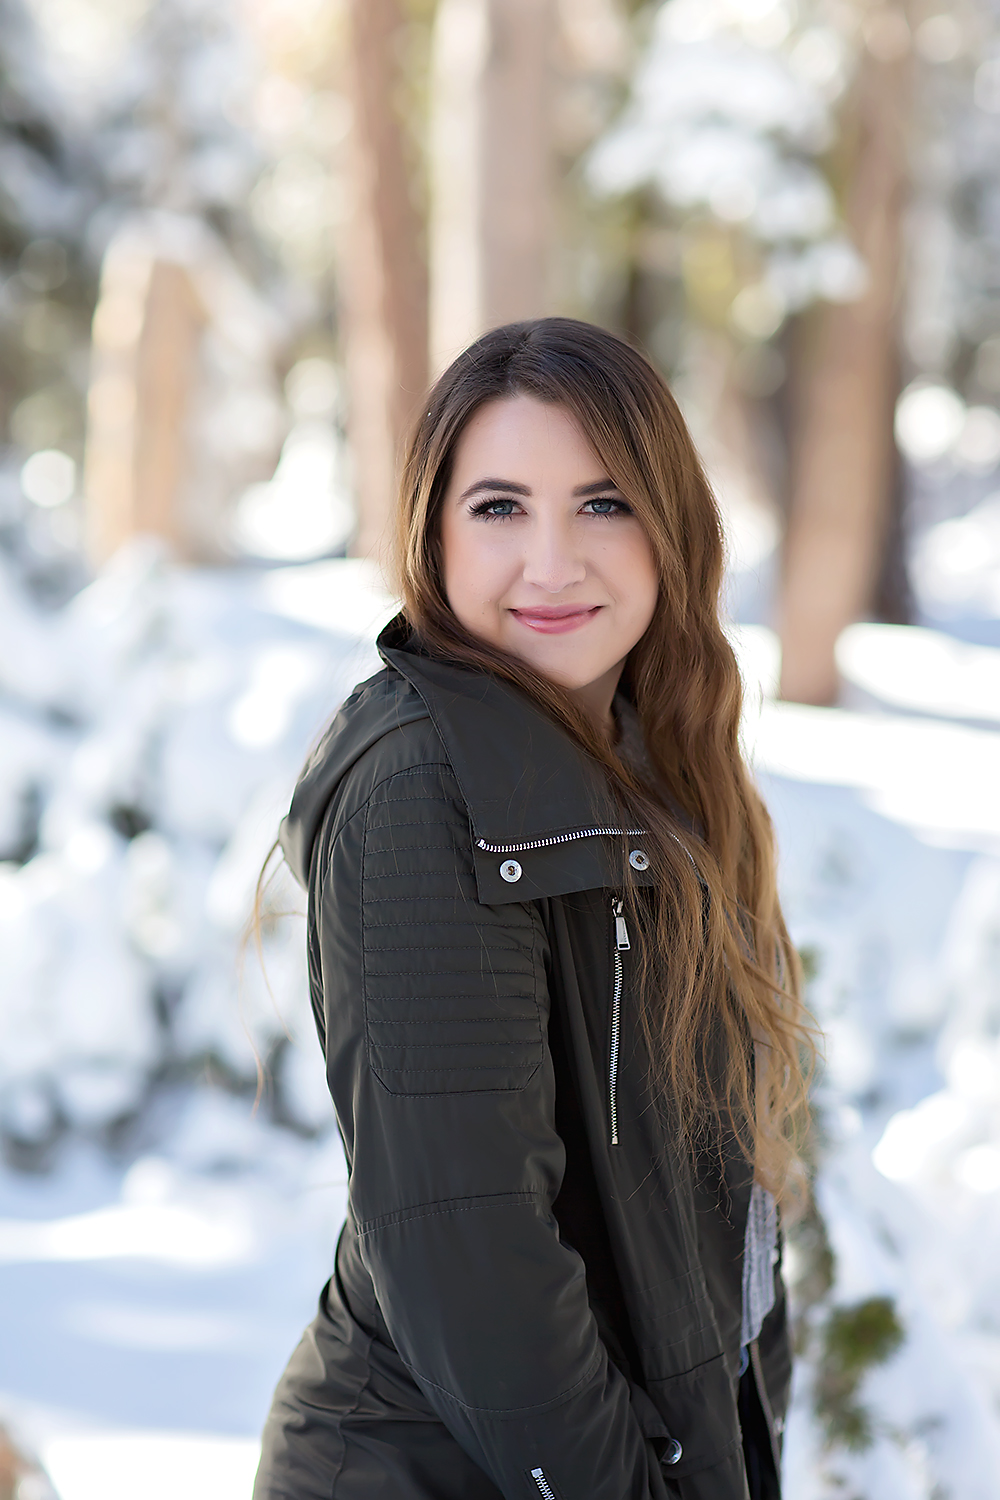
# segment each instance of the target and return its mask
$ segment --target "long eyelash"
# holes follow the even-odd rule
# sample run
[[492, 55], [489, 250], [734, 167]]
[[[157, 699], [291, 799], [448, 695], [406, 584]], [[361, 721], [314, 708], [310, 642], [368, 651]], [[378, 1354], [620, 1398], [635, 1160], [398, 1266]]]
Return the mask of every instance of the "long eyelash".
[[[510, 519], [510, 514], [500, 515], [493, 512], [492, 506], [515, 503], [507, 495], [482, 498], [469, 508], [469, 513], [473, 518], [480, 517], [489, 520], [499, 521]], [[598, 518], [609, 519], [618, 514], [634, 515], [631, 505], [616, 496], [608, 496], [592, 496], [584, 503], [589, 504], [604, 502], [613, 504], [617, 509], [598, 516]]]
[[610, 502], [617, 506], [617, 510], [605, 514], [604, 518], [609, 519], [612, 515], [619, 514], [634, 514], [631, 506], [625, 501], [616, 496], [609, 495], [603, 496], [590, 496], [586, 504], [601, 503], [606, 503]]
[[511, 503], [509, 497], [499, 496], [485, 498], [475, 503], [470, 509], [469, 514], [474, 517], [483, 516], [487, 519], [494, 520], [507, 520], [510, 516], [496, 515], [489, 508], [495, 505]]

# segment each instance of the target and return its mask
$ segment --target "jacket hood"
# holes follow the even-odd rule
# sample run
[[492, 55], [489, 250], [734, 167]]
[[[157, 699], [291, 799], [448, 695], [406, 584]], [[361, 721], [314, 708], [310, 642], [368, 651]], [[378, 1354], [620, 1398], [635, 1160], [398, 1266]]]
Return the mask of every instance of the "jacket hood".
[[346, 775], [367, 750], [395, 728], [429, 717], [425, 705], [416, 693], [402, 691], [398, 678], [383, 671], [355, 688], [345, 700], [309, 756], [298, 778], [288, 813], [280, 825], [279, 840], [284, 856], [300, 885], [307, 886], [312, 851], [328, 805]]
[[[514, 687], [491, 675], [437, 660], [421, 652], [403, 615], [398, 615], [376, 640], [379, 653], [390, 669], [356, 688], [348, 697], [305, 764], [280, 831], [280, 844], [296, 878], [306, 886], [312, 849], [331, 798], [355, 762], [383, 736], [408, 723], [430, 717], [443, 744], [467, 806], [475, 842], [492, 853], [504, 853], [508, 845], [552, 840], [585, 828], [614, 828], [622, 817], [602, 773], [557, 724], [548, 719]], [[525, 899], [521, 891], [504, 893], [508, 899]]]

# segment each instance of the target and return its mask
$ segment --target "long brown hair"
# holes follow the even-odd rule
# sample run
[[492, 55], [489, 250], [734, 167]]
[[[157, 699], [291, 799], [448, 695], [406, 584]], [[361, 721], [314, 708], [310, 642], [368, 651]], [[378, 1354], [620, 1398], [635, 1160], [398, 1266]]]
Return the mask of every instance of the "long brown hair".
[[[405, 615], [426, 649], [443, 659], [493, 673], [512, 683], [559, 723], [602, 768], [632, 825], [645, 828], [654, 881], [653, 905], [625, 887], [641, 937], [641, 1015], [661, 1092], [688, 1140], [719, 1122], [737, 1138], [759, 1179], [787, 1205], [800, 1193], [799, 1149], [807, 1120], [807, 1087], [815, 1053], [811, 1023], [800, 998], [800, 967], [779, 907], [772, 825], [742, 759], [739, 738], [742, 692], [738, 666], [718, 617], [725, 551], [719, 511], [684, 420], [664, 380], [636, 350], [608, 332], [573, 319], [549, 318], [492, 329], [461, 354], [436, 382], [416, 422], [405, 459], [398, 512], [397, 569]], [[445, 592], [440, 551], [440, 512], [459, 438], [473, 413], [485, 403], [523, 393], [572, 413], [607, 473], [645, 527], [660, 574], [659, 600], [652, 622], [628, 658], [621, 684], [636, 706], [653, 775], [645, 777], [625, 763], [565, 690], [465, 629], [452, 612]]]

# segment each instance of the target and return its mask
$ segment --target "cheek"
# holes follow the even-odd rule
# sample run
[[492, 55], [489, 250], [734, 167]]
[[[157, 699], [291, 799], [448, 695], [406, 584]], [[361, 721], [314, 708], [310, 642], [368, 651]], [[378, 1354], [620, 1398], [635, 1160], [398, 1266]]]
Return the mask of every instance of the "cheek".
[[660, 582], [657, 568], [649, 544], [643, 538], [643, 547], [640, 555], [636, 560], [634, 576], [637, 605], [637, 612], [642, 615], [642, 629], [643, 633], [651, 622], [658, 603], [660, 591]]
[[460, 622], [468, 627], [481, 628], [483, 620], [503, 591], [505, 572], [502, 559], [484, 523], [470, 524], [453, 519], [442, 523], [441, 535], [442, 567], [445, 590], [450, 607]]
[[608, 579], [625, 608], [629, 622], [637, 627], [640, 635], [650, 622], [655, 611], [659, 595], [659, 579], [652, 549], [643, 531], [623, 535], [605, 564], [614, 575]]

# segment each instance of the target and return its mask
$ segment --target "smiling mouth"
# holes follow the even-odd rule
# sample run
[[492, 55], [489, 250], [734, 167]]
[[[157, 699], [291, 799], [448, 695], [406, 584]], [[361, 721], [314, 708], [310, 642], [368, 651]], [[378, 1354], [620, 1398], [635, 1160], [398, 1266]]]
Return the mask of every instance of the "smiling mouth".
[[561, 606], [513, 609], [509, 612], [521, 623], [535, 632], [545, 634], [559, 634], [571, 632], [590, 622], [599, 612], [602, 606], [586, 606], [569, 605]]

